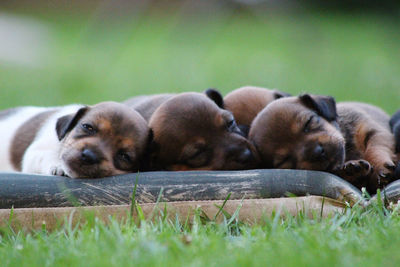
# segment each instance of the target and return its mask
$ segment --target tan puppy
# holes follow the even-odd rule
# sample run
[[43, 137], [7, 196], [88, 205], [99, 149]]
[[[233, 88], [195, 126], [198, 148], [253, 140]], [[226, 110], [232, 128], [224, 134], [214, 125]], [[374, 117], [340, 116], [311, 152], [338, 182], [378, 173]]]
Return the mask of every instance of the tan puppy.
[[236, 120], [237, 124], [245, 126], [250, 127], [252, 121], [263, 108], [274, 100], [291, 95], [277, 90], [272, 90], [264, 88], [258, 87], [248, 86], [244, 86], [233, 91], [229, 93], [225, 96], [223, 100], [224, 104], [224, 108], [232, 112]]
[[378, 108], [371, 105], [359, 103], [341, 103], [337, 105], [332, 97], [318, 96], [311, 96], [307, 94], [297, 97], [290, 97], [279, 99], [271, 103], [256, 117], [251, 126], [249, 137], [256, 147], [263, 163], [263, 167], [317, 170], [333, 172], [338, 174], [358, 187], [366, 186], [369, 191], [374, 192], [378, 186], [383, 186], [392, 180], [395, 166], [394, 139], [389, 128], [389, 116]]
[[139, 113], [121, 104], [112, 102], [105, 102], [92, 106], [73, 105], [62, 107], [47, 108], [33, 107], [24, 107], [3, 111], [0, 115], [0, 134], [3, 144], [0, 149], [0, 171], [18, 171], [49, 175], [65, 175], [73, 178], [80, 177], [94, 178], [114, 175], [138, 171], [140, 161], [145, 151], [149, 135], [149, 129], [146, 122]]
[[[148, 110], [154, 111], [149, 120], [149, 125], [153, 132], [153, 141], [151, 151], [151, 169], [180, 170], [223, 170], [244, 169], [254, 167], [256, 163], [256, 159], [254, 147], [242, 136], [231, 113], [219, 107], [222, 102], [222, 96], [216, 94], [216, 90], [203, 93], [185, 93], [174, 95], [160, 95], [145, 97], [139, 101], [129, 100], [125, 103], [135, 103], [131, 106], [148, 115]], [[160, 98], [164, 98], [164, 102], [160, 103]], [[147, 109], [143, 109], [146, 105]]]

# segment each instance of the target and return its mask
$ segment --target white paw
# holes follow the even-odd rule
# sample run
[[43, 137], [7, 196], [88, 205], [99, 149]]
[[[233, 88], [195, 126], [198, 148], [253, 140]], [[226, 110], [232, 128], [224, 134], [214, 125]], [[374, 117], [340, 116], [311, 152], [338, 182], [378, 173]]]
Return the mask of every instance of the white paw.
[[63, 176], [67, 176], [64, 170], [59, 166], [53, 166], [50, 170], [50, 175]]

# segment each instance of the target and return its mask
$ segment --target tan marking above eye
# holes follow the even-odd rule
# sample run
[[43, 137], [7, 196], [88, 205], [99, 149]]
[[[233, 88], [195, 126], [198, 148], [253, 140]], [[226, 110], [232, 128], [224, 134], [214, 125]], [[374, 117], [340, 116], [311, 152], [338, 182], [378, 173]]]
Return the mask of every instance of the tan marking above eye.
[[112, 126], [110, 121], [106, 119], [102, 118], [100, 118], [97, 122], [97, 127], [101, 130], [106, 130], [104, 131], [111, 130], [112, 128]]

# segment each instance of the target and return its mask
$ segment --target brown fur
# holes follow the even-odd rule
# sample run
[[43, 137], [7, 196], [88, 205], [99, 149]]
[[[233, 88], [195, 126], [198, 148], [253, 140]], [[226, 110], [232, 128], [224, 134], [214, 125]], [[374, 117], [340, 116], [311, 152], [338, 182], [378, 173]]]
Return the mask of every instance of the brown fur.
[[21, 171], [21, 165], [23, 156], [26, 150], [34, 139], [37, 133], [41, 129], [42, 125], [50, 116], [56, 112], [56, 109], [52, 110], [48, 110], [38, 114], [20, 126], [17, 130], [11, 144], [10, 149], [10, 156], [11, 162], [13, 166], [16, 170]]
[[151, 116], [158, 107], [163, 103], [175, 95], [173, 94], [157, 94], [159, 95], [140, 96], [134, 97], [127, 100], [122, 103], [134, 109], [141, 114], [146, 121], [149, 121]]
[[[152, 169], [181, 170], [210, 170], [233, 169], [244, 169], [254, 166], [255, 160], [254, 149], [248, 141], [238, 133], [238, 129], [230, 112], [220, 108], [215, 102], [208, 98], [205, 94], [197, 93], [182, 93], [170, 98], [160, 105], [154, 112], [150, 119], [149, 124], [154, 136], [151, 153]], [[154, 107], [151, 104], [147, 106]]]
[[[312, 108], [308, 102], [303, 100], [299, 97], [290, 97], [277, 100], [270, 104], [256, 117], [251, 126], [249, 137], [256, 147], [260, 155], [264, 167], [302, 169], [328, 171], [336, 173], [359, 187], [366, 186], [368, 190], [373, 191], [389, 182], [394, 165], [394, 141], [388, 126], [389, 117], [381, 110], [373, 106], [360, 103], [340, 103], [335, 107], [330, 108], [333, 113], [326, 116], [318, 114], [321, 110]], [[324, 97], [314, 96], [317, 102]], [[321, 109], [330, 109], [325, 105]]]
[[263, 108], [270, 103], [275, 100], [284, 96], [288, 96], [288, 94], [281, 92], [277, 90], [272, 90], [264, 88], [258, 87], [249, 86], [245, 86], [237, 89], [227, 94], [224, 98], [224, 107], [228, 110], [232, 112], [236, 120], [237, 124], [241, 125], [250, 126], [252, 121]]
[[[140, 162], [144, 154], [148, 141], [149, 133], [149, 129], [144, 119], [136, 112], [121, 104], [110, 102], [105, 102], [90, 107], [84, 108], [83, 114], [72, 127], [61, 141], [61, 147], [60, 156], [69, 168], [69, 175], [80, 177], [102, 177], [138, 171], [140, 167]], [[87, 160], [82, 156], [85, 149], [93, 155], [95, 160]], [[83, 125], [90, 125], [93, 130], [86, 128]]]

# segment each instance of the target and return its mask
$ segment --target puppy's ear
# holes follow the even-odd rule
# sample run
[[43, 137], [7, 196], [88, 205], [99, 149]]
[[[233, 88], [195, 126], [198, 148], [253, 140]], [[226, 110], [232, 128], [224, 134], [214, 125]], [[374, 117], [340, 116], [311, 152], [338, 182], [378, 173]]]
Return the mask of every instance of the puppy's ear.
[[284, 98], [282, 97], [287, 97], [291, 96], [291, 94], [277, 90], [274, 90], [274, 95], [275, 99]]
[[[394, 137], [395, 137], [395, 151], [396, 153], [400, 153], [400, 120], [398, 123], [394, 125], [392, 129]], [[400, 172], [400, 167], [399, 170]]]
[[73, 129], [77, 123], [79, 121], [89, 108], [88, 107], [84, 107], [79, 109], [76, 113], [63, 116], [58, 119], [56, 125], [56, 130], [58, 138], [60, 141], [65, 137], [67, 133]]
[[313, 110], [319, 115], [323, 117], [330, 122], [336, 120], [337, 118], [336, 103], [334, 98], [329, 96], [311, 96], [308, 94], [304, 94], [299, 96], [299, 98], [304, 105]]
[[399, 111], [395, 111], [397, 112], [393, 114], [389, 122], [391, 128], [393, 131], [393, 127], [398, 124], [400, 124], [400, 110], [397, 110]]
[[224, 104], [222, 95], [221, 94], [218, 90], [211, 88], [204, 91], [204, 95], [205, 94], [218, 105], [218, 107], [222, 108], [222, 109], [224, 108]]

